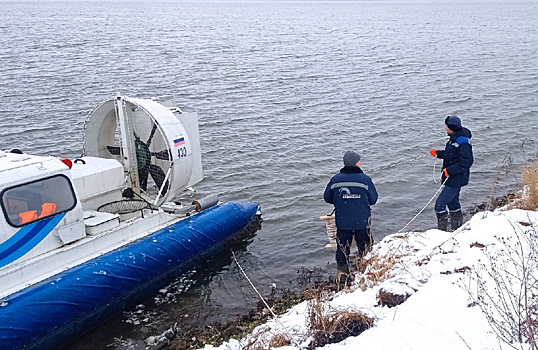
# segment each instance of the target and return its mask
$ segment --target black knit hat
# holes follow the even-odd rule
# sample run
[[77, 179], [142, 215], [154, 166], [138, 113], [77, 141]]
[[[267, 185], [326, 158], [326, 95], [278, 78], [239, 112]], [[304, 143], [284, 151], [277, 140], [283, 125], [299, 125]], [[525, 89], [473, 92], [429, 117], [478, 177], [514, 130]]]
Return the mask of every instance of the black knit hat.
[[456, 116], [447, 116], [445, 120], [445, 123], [449, 129], [455, 132], [458, 132], [462, 130], [463, 129], [462, 127], [460, 118]]

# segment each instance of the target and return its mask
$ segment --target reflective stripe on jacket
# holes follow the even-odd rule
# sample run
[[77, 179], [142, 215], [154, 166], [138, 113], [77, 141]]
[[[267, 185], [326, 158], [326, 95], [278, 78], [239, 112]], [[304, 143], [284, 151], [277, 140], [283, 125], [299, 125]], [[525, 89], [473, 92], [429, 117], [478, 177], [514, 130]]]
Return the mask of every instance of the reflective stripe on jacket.
[[335, 209], [336, 225], [338, 229], [351, 230], [363, 229], [367, 227], [371, 212], [370, 205], [374, 205], [378, 198], [378, 193], [371, 179], [358, 167], [343, 167], [339, 173], [332, 177], [324, 192], [324, 198], [326, 202], [334, 205]]

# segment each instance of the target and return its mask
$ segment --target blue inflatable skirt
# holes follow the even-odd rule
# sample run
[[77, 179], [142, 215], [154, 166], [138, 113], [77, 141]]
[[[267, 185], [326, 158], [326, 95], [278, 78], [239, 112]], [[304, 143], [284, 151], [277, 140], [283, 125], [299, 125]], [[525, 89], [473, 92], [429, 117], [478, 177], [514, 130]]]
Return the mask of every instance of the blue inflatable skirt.
[[159, 230], [148, 236], [63, 272], [0, 300], [0, 350], [31, 349], [57, 349], [99, 324], [117, 314], [155, 292], [183, 273], [225, 249], [231, 240], [255, 221], [258, 203], [229, 202], [208, 209], [200, 213]]

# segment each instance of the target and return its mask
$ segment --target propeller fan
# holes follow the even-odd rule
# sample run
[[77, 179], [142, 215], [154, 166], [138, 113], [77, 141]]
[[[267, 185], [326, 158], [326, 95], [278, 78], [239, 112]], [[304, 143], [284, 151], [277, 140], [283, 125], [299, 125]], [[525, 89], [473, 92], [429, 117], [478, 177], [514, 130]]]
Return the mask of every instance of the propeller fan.
[[[151, 162], [151, 157], [162, 160], [170, 160], [171, 158], [168, 150], [164, 150], [156, 152], [151, 152], [150, 147], [151, 143], [157, 128], [157, 124], [154, 123], [150, 134], [146, 142], [143, 142], [138, 135], [134, 132], [135, 141], [135, 148], [140, 186], [141, 190], [147, 191], [148, 174], [150, 175], [158, 188], [161, 188], [166, 176], [162, 168], [156, 165]], [[121, 147], [115, 146], [107, 146], [108, 151], [113, 155], [121, 155]], [[168, 180], [163, 188], [162, 195], [165, 195], [169, 186]]]
[[198, 117], [196, 113], [182, 112], [175, 108], [173, 98], [163, 97], [148, 99], [117, 96], [101, 103], [91, 111], [84, 124], [84, 141], [83, 156], [93, 157], [111, 160], [109, 164], [116, 164], [112, 160], [121, 164], [124, 172], [123, 198], [132, 198], [130, 192], [158, 206], [173, 199], [185, 189], [203, 180], [202, 165], [198, 126]]

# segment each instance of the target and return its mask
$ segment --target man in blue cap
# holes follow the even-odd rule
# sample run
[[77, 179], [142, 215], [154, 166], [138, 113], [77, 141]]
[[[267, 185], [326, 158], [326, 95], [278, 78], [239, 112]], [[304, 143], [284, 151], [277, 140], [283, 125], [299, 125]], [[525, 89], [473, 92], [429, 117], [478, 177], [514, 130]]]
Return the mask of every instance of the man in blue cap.
[[[470, 175], [470, 168], [473, 163], [473, 153], [470, 141], [472, 136], [471, 131], [466, 128], [462, 127], [461, 120], [456, 116], [448, 116], [445, 120], [445, 128], [449, 138], [444, 150], [439, 150], [433, 149], [429, 152], [435, 157], [443, 159], [442, 174], [442, 181], [445, 185], [443, 189], [436, 200], [435, 209], [439, 230], [448, 231], [448, 220], [450, 216], [451, 229], [455, 230], [463, 224], [463, 215], [459, 199], [461, 187], [468, 184]], [[449, 210], [447, 213], [447, 206]]]
[[353, 151], [347, 151], [343, 158], [344, 166], [339, 173], [332, 177], [324, 192], [324, 200], [328, 203], [333, 204], [335, 208], [335, 220], [337, 231], [337, 249], [336, 253], [337, 271], [336, 283], [345, 285], [350, 277], [348, 261], [352, 239], [355, 238], [358, 250], [358, 256], [361, 257], [373, 241], [371, 236], [370, 227], [371, 205], [375, 204], [378, 198], [378, 194], [370, 177], [363, 173], [361, 169], [361, 158], [359, 154]]

